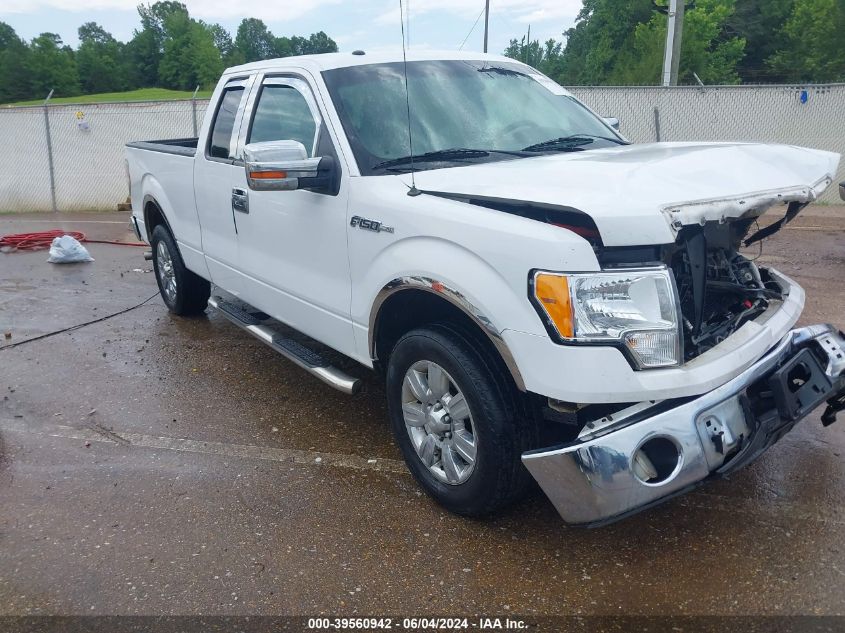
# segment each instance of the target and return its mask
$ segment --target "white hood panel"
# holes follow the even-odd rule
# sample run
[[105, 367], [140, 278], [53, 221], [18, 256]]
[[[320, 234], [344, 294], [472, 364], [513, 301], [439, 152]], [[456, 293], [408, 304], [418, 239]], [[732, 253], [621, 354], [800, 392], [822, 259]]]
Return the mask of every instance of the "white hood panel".
[[748, 214], [758, 215], [774, 204], [791, 201], [812, 202], [833, 180], [840, 158], [836, 153], [790, 146], [741, 143], [658, 143], [624, 146], [420, 172], [416, 174], [416, 185], [421, 190], [575, 208], [591, 216], [607, 246], [660, 244], [673, 242], [681, 226], [705, 221], [735, 218]]

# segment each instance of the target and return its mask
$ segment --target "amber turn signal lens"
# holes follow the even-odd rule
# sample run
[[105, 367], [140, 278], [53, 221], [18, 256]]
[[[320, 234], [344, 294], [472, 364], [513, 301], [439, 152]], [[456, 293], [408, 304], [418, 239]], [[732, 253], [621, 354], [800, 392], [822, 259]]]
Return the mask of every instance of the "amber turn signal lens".
[[574, 338], [574, 322], [568, 281], [565, 276], [540, 273], [535, 277], [534, 290], [535, 297], [555, 326], [558, 332], [563, 338]]
[[287, 173], [283, 171], [256, 171], [254, 172], [250, 172], [250, 178], [255, 179], [287, 179]]

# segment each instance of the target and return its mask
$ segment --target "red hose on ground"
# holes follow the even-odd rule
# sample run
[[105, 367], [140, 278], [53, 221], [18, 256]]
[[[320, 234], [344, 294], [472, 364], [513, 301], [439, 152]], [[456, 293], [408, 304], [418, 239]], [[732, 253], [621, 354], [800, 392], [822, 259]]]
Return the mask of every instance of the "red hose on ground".
[[50, 230], [48, 231], [7, 235], [0, 238], [0, 248], [4, 247], [20, 251], [34, 251], [48, 249], [54, 238], [69, 235], [81, 242], [110, 244], [119, 245], [145, 247], [149, 245], [137, 242], [125, 242], [102, 240], [89, 240], [84, 233], [76, 231]]

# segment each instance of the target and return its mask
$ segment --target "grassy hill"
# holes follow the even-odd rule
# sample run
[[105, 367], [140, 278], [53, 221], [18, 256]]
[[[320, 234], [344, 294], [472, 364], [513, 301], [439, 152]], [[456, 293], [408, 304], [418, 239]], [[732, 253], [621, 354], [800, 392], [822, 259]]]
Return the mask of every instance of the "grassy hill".
[[[50, 104], [82, 104], [139, 101], [154, 101], [184, 99], [190, 99], [193, 91], [180, 91], [161, 88], [144, 88], [131, 91], [111, 93], [106, 93], [54, 98], [50, 100]], [[37, 105], [43, 105], [43, 99], [0, 105], [0, 108], [5, 107]], [[211, 91], [198, 91], [197, 98], [207, 98], [211, 96]]]

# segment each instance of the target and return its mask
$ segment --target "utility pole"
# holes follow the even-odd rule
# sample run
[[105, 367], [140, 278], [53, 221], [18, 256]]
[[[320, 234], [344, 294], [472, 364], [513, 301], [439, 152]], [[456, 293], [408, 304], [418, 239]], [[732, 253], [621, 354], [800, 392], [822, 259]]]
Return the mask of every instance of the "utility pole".
[[663, 86], [672, 86], [677, 85], [682, 41], [685, 0], [670, 0], [668, 12], [668, 21], [663, 70]]
[[530, 64], [530, 50], [531, 34], [530, 36], [531, 30], [531, 26], [529, 23], [527, 34], [526, 44], [524, 48], [523, 63]]
[[485, 16], [484, 35], [483, 52], [486, 53], [488, 52], [489, 20], [489, 14], [490, 4], [489, 0], [486, 0], [485, 7]]
[[54, 90], [50, 89], [49, 93], [43, 103], [43, 110], [46, 136], [47, 152], [50, 185], [52, 209], [53, 212], [57, 212], [56, 183], [51, 133], [49, 115], [49, 109], [48, 105], [53, 95]]

